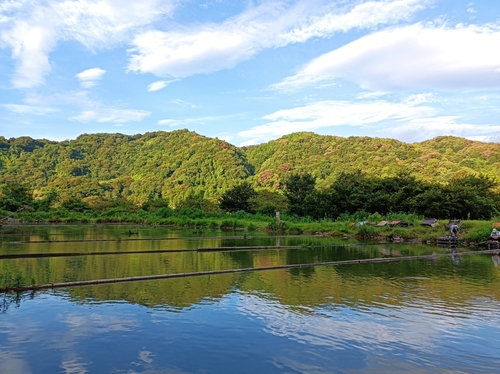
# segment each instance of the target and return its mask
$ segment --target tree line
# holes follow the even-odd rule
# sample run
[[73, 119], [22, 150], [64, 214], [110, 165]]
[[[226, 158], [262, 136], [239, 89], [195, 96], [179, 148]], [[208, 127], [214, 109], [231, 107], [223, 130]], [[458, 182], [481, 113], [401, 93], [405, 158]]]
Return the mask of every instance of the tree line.
[[[208, 213], [244, 211], [248, 213], [274, 216], [276, 211], [299, 217], [309, 217], [316, 220], [328, 218], [334, 220], [345, 214], [353, 215], [357, 212], [386, 215], [392, 213], [400, 213], [414, 214], [441, 219], [490, 219], [499, 213], [500, 196], [496, 191], [499, 184], [491, 178], [483, 175], [469, 175], [454, 179], [446, 184], [424, 182], [409, 174], [401, 173], [395, 177], [376, 178], [360, 171], [354, 172], [341, 172], [335, 182], [326, 188], [319, 188], [314, 177], [309, 173], [293, 173], [283, 180], [276, 191], [258, 189], [249, 181], [245, 181], [229, 189], [221, 195], [219, 199], [207, 199], [201, 194], [190, 194], [175, 210], [192, 209]], [[47, 192], [42, 198], [37, 198], [29, 185], [15, 182], [7, 182], [0, 190], [0, 208], [4, 213], [25, 210], [35, 212], [49, 212], [57, 209], [72, 212], [95, 212], [99, 213], [112, 210], [126, 212], [147, 211], [172, 211], [167, 200], [160, 198], [151, 199], [139, 205], [122, 198], [118, 199], [101, 200], [99, 205], [91, 205], [87, 200], [78, 198], [62, 199], [56, 191]]]
[[245, 181], [249, 182], [257, 192], [256, 199], [266, 206], [265, 200], [281, 199], [284, 181], [293, 174], [310, 173], [316, 182], [315, 189], [328, 190], [344, 173], [351, 174], [361, 170], [369, 176], [389, 178], [404, 174], [410, 174], [420, 181], [432, 184], [449, 185], [453, 180], [469, 175], [479, 174], [494, 178], [500, 178], [500, 147], [498, 143], [483, 143], [456, 137], [439, 137], [425, 142], [409, 144], [392, 139], [361, 137], [347, 137], [327, 136], [304, 132], [290, 134], [267, 143], [246, 147], [237, 147], [217, 138], [212, 139], [187, 130], [178, 130], [170, 132], [153, 132], [135, 135], [113, 134], [84, 134], [75, 139], [58, 142], [24, 137], [6, 139], [0, 135], [0, 185], [7, 183], [28, 183], [38, 199], [49, 199], [51, 194], [56, 193], [61, 204], [82, 200], [96, 210], [106, 209], [110, 201], [127, 200], [138, 207], [155, 199], [165, 199], [171, 208], [176, 209], [196, 196], [215, 203], [224, 193]]
[[[291, 215], [316, 219], [337, 219], [343, 214], [353, 214], [361, 211], [371, 214], [378, 213], [382, 215], [397, 213], [415, 214], [440, 219], [489, 219], [499, 213], [500, 196], [494, 189], [499, 186], [492, 178], [482, 175], [468, 175], [460, 178], [456, 178], [445, 184], [424, 182], [409, 174], [401, 173], [394, 177], [378, 178], [372, 177], [360, 171], [355, 172], [341, 172], [333, 184], [327, 188], [317, 188], [315, 179], [310, 173], [292, 174], [282, 182], [282, 191], [286, 201], [286, 212]], [[249, 183], [243, 183], [224, 193], [221, 202], [221, 208], [230, 211], [243, 210], [249, 212], [259, 211], [258, 204], [254, 204], [257, 193]], [[273, 207], [279, 211], [278, 206]]]

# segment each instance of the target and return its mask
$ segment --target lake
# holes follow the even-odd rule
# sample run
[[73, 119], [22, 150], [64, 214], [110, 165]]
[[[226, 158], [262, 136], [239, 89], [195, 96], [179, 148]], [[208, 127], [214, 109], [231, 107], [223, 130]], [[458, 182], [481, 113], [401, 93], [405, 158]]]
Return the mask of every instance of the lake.
[[[0, 294], [0, 373], [352, 373], [500, 373], [500, 269], [497, 256], [474, 254], [437, 257], [432, 259], [295, 268], [167, 279], [51, 289], [32, 292]], [[234, 269], [361, 259], [450, 253], [450, 249], [435, 246], [376, 243], [359, 243], [355, 240], [313, 236], [277, 237], [265, 233], [210, 230], [181, 230], [163, 227], [84, 225], [4, 227], [0, 237], [0, 255], [29, 254], [30, 258], [0, 258], [0, 276], [21, 277], [26, 284], [36, 284]], [[303, 246], [295, 249], [242, 251], [196, 252], [198, 247], [278, 246]], [[77, 252], [79, 256], [63, 255]]]

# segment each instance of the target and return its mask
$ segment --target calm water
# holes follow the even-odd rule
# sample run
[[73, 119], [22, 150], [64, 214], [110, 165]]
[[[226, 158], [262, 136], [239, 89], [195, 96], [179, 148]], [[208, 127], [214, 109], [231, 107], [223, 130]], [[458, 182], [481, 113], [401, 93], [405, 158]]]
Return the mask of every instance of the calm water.
[[[62, 289], [32, 293], [0, 295], [0, 373], [333, 373], [500, 373], [500, 270], [497, 259], [489, 254], [396, 262], [316, 267], [170, 279]], [[0, 234], [0, 254], [117, 252], [117, 254], [19, 259], [0, 259], [0, 275], [22, 276], [28, 283], [43, 283], [149, 275], [365, 258], [443, 253], [450, 250], [432, 246], [379, 244], [356, 246], [354, 241], [306, 236], [289, 238], [268, 237], [263, 233], [246, 233], [211, 231], [198, 232], [142, 227], [61, 226], [11, 229]], [[240, 246], [247, 245], [314, 245], [314, 248], [236, 252], [198, 253], [194, 251], [178, 252], [199, 247]], [[26, 241], [71, 240], [78, 239], [106, 239], [110, 241], [22, 243]], [[173, 252], [120, 254], [127, 251], [147, 251], [152, 250]]]

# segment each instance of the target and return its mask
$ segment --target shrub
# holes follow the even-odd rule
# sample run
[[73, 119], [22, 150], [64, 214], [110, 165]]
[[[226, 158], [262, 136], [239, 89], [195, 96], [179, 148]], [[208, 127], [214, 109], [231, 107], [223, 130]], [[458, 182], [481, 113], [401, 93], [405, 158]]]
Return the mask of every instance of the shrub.
[[221, 229], [235, 229], [238, 227], [242, 227], [242, 225], [236, 220], [223, 220], [220, 226]]
[[376, 236], [378, 232], [376, 228], [372, 226], [368, 225], [363, 225], [358, 227], [356, 235], [363, 237], [371, 237]]
[[489, 225], [482, 225], [470, 229], [470, 231], [469, 231], [461, 237], [459, 234], [459, 239], [466, 241], [473, 242], [481, 242], [485, 241], [490, 237], [491, 233], [491, 226]]
[[257, 229], [257, 225], [256, 227], [253, 223], [251, 223], [247, 225], [246, 229], [249, 231], [253, 231]]
[[268, 224], [267, 229], [274, 232], [283, 232], [288, 230], [289, 228], [289, 224], [284, 221], [279, 221], [273, 220]]

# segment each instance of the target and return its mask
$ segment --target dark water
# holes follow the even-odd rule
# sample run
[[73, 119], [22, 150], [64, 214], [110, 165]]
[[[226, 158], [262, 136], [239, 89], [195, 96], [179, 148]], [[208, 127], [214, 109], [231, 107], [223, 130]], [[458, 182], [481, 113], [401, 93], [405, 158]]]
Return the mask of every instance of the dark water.
[[[500, 373], [500, 272], [497, 258], [487, 254], [395, 262], [298, 268], [68, 288], [19, 294], [1, 294], [0, 335], [0, 373], [374, 373]], [[19, 259], [0, 259], [0, 275], [22, 276], [26, 283], [43, 283], [216, 270], [366, 258], [447, 253], [447, 249], [432, 246], [379, 244], [356, 246], [354, 241], [315, 237], [275, 238], [262, 233], [250, 233], [210, 231], [199, 232], [137, 227], [71, 227], [24, 228], [1, 237], [0, 254], [88, 252], [113, 252], [118, 254]], [[296, 245], [315, 247], [295, 249], [205, 253], [173, 251], [194, 249], [198, 247]], [[13, 243], [34, 240], [102, 239], [122, 240], [95, 242]], [[119, 254], [124, 251], [169, 250], [173, 252]]]

